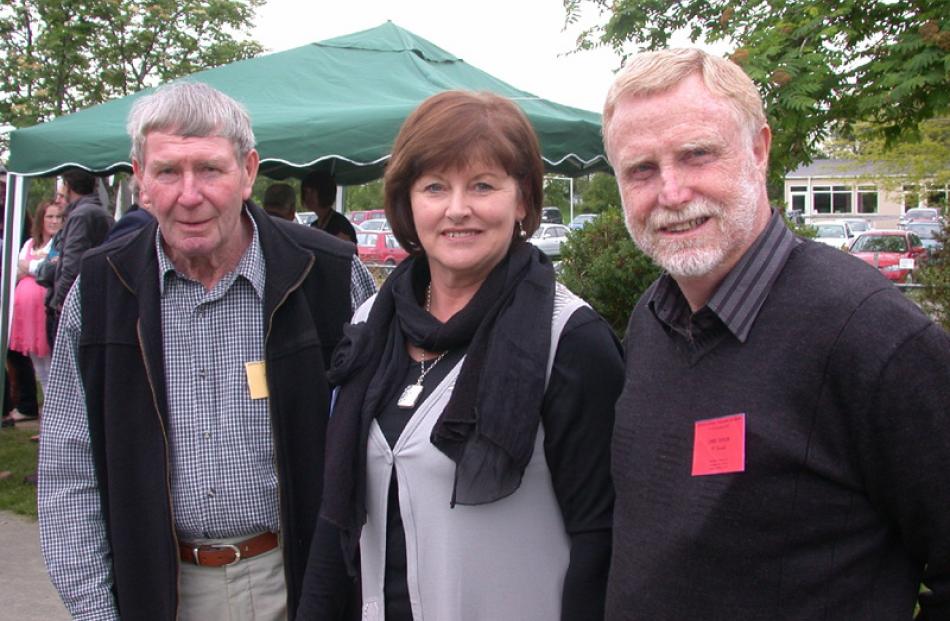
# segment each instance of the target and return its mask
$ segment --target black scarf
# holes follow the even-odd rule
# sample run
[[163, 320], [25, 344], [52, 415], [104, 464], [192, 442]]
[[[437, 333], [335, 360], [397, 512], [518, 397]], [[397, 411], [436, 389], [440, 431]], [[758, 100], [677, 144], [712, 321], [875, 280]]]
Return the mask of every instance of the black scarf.
[[345, 555], [352, 571], [361, 528], [366, 518], [366, 449], [371, 422], [402, 388], [396, 362], [407, 340], [429, 351], [443, 351], [467, 346], [467, 353], [449, 401], [433, 429], [430, 441], [457, 464], [452, 504], [474, 505], [493, 502], [516, 492], [531, 456], [540, 420], [550, 346], [550, 334], [555, 286], [553, 269], [547, 258], [528, 243], [515, 242], [506, 257], [495, 267], [469, 303], [445, 324], [432, 317], [420, 304], [430, 278], [425, 257], [409, 259], [396, 268], [381, 289], [365, 323], [345, 326], [345, 337], [335, 352], [329, 376], [332, 383], [342, 386], [329, 425], [322, 516], [342, 530]]

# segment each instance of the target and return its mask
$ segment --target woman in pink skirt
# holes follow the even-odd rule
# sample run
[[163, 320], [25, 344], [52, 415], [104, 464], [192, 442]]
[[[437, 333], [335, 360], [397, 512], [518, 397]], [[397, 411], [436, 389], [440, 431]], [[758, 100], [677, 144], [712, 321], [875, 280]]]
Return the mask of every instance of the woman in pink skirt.
[[44, 302], [46, 288], [36, 282], [35, 275], [38, 267], [46, 257], [49, 251], [53, 235], [61, 228], [63, 223], [62, 206], [52, 201], [44, 201], [37, 208], [32, 230], [32, 236], [24, 245], [19, 254], [18, 273], [18, 280], [14, 293], [13, 321], [10, 344], [11, 349], [30, 356], [45, 395], [47, 386], [51, 353], [46, 331], [46, 318]]

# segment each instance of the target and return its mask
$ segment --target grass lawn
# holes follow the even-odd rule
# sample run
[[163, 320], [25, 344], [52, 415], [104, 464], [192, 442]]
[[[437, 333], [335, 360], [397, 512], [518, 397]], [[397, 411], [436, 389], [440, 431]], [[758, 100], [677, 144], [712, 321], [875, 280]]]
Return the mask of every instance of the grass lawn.
[[0, 509], [9, 511], [36, 519], [37, 515], [36, 498], [36, 487], [23, 482], [23, 477], [36, 471], [36, 465], [38, 445], [30, 441], [30, 437], [38, 432], [36, 425], [22, 425], [15, 428], [3, 428], [0, 432], [0, 471], [10, 471], [10, 476], [0, 480]]

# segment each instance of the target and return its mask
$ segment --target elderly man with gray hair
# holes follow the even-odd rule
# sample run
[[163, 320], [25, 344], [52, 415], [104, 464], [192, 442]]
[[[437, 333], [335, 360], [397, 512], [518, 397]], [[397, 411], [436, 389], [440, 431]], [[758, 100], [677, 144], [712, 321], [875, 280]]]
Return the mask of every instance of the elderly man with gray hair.
[[39, 474], [39, 508], [42, 546], [50, 575], [72, 616], [80, 619], [276, 619], [294, 615], [322, 490], [323, 446], [331, 396], [325, 369], [354, 307], [370, 296], [375, 286], [348, 244], [300, 226], [270, 218], [249, 200], [259, 161], [249, 117], [237, 102], [204, 84], [183, 82], [166, 86], [136, 102], [129, 116], [133, 171], [156, 222], [89, 252], [64, 306], [41, 434]]
[[613, 550], [606, 607], [608, 619], [734, 620], [911, 619], [919, 594], [920, 619], [950, 619], [950, 338], [876, 270], [841, 251], [795, 236], [769, 204], [765, 183], [771, 136], [757, 89], [738, 65], [697, 50], [669, 50], [635, 55], [614, 81], [604, 109], [604, 143], [617, 178], [629, 231], [636, 244], [666, 271], [636, 304], [626, 334], [626, 385], [617, 403], [611, 467], [616, 493]]

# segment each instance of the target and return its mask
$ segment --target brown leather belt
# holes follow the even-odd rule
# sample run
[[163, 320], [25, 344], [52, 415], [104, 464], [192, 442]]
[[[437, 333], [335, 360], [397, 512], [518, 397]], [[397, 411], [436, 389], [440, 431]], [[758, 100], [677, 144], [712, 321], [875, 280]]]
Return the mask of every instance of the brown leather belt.
[[183, 542], [179, 543], [181, 561], [201, 566], [212, 567], [220, 567], [234, 564], [243, 559], [251, 558], [269, 551], [278, 546], [278, 534], [271, 532], [266, 532], [233, 544], [192, 544]]

